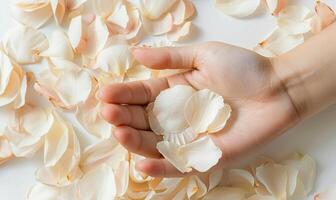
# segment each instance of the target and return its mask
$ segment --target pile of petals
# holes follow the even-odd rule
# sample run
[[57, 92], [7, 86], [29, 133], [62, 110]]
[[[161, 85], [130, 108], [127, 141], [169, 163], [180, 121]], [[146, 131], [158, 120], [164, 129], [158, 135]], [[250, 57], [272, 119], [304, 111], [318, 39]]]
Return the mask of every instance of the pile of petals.
[[[230, 171], [230, 183], [224, 185], [222, 178], [226, 173], [221, 170], [207, 171], [217, 163], [222, 153], [211, 139], [211, 135], [223, 128], [230, 115], [231, 109], [219, 95], [209, 90], [197, 91], [190, 87], [180, 85], [164, 91], [147, 108], [153, 132], [163, 136], [163, 141], [156, 146], [164, 157], [182, 172], [188, 172], [194, 169], [205, 173], [182, 178], [155, 178], [147, 176], [136, 169], [135, 163], [145, 158], [127, 151], [111, 136], [115, 127], [103, 120], [100, 113], [101, 103], [96, 93], [107, 84], [149, 79], [179, 73], [179, 70], [151, 70], [140, 64], [133, 57], [130, 50], [135, 46], [172, 46], [190, 34], [195, 8], [190, 0], [14, 0], [11, 6], [12, 16], [19, 24], [10, 29], [0, 43], [0, 114], [6, 115], [6, 121], [0, 125], [0, 164], [4, 164], [17, 157], [30, 158], [42, 150], [43, 164], [36, 170], [36, 182], [29, 191], [26, 199], [33, 200], [58, 199], [70, 200], [153, 199], [218, 199], [218, 195], [232, 195], [228, 199], [261, 199], [252, 195], [261, 195], [268, 199], [292, 199], [299, 200], [309, 193], [315, 174], [314, 163], [309, 157], [296, 155], [278, 164], [268, 160], [257, 165], [249, 170]], [[279, 25], [288, 31], [285, 36], [292, 36], [294, 42], [308, 31], [319, 32], [334, 20], [334, 12], [322, 3], [318, 3], [315, 14], [311, 15], [307, 10], [303, 9], [301, 15], [294, 15], [291, 7], [285, 13], [283, 1], [269, 1], [268, 5], [272, 13], [279, 16]], [[226, 10], [224, 3], [229, 3], [240, 12], [239, 0], [218, 2]], [[160, 42], [143, 43], [146, 36], [161, 36]], [[260, 1], [245, 0], [246, 9], [254, 8]], [[271, 39], [272, 43], [279, 44], [278, 35], [285, 35], [280, 31]], [[85, 147], [82, 138], [90, 137], [90, 145]], [[47, 31], [43, 29], [47, 25], [53, 28]], [[306, 24], [314, 22], [313, 29]], [[247, 13], [235, 15], [243, 17]], [[172, 101], [174, 109], [170, 109]]]
[[157, 144], [157, 148], [161, 154], [179, 170], [182, 172], [189, 172], [193, 168], [201, 172], [205, 172], [217, 163], [222, 154], [221, 150], [214, 144], [208, 134], [217, 132], [223, 128], [230, 116], [231, 110], [230, 106], [226, 104], [221, 96], [207, 89], [196, 91], [192, 87], [183, 85], [178, 85], [161, 92], [152, 104], [147, 107], [149, 119], [150, 127], [156, 134], [163, 135], [163, 141]]
[[[331, 24], [336, 20], [336, 15], [332, 8], [318, 0], [316, 1], [315, 10], [309, 8], [304, 6], [292, 5], [287, 5], [287, 0], [265, 0], [266, 4], [274, 17], [276, 18], [277, 28], [264, 40], [259, 43], [254, 49], [258, 53], [267, 57], [275, 57], [287, 52], [299, 45], [314, 34], [319, 32]], [[247, 17], [256, 12], [261, 3], [262, 0], [216, 0], [215, 6], [225, 14], [234, 17]]]
[[316, 165], [313, 159], [308, 156], [295, 153], [278, 162], [276, 162], [268, 158], [262, 158], [253, 163], [245, 169], [232, 169], [225, 171], [221, 183], [207, 194], [204, 199], [209, 200], [221, 199], [240, 200], [305, 200], [312, 189], [313, 188], [316, 174]]

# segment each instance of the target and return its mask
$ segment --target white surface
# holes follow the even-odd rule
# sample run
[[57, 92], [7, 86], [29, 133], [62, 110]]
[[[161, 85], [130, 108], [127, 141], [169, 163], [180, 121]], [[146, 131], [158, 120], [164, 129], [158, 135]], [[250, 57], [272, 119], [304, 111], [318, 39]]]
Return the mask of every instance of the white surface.
[[[257, 154], [268, 155], [275, 158], [280, 157], [295, 151], [306, 153], [312, 156], [318, 162], [318, 175], [314, 193], [323, 189], [336, 182], [336, 156], [334, 156], [336, 151], [336, 123], [334, 122], [336, 117], [336, 105], [314, 117], [302, 123], [268, 145], [259, 150]], [[275, 20], [265, 11], [260, 10], [254, 17], [242, 20], [235, 19], [222, 15], [219, 11], [215, 10], [211, 0], [194, 0], [198, 13], [194, 21], [196, 28], [196, 32], [191, 42], [212, 41], [221, 41], [249, 48], [254, 47], [259, 41], [267, 36], [275, 27]], [[0, 167], [0, 200], [20, 200], [25, 199], [25, 195], [29, 187], [34, 181], [34, 172], [41, 162], [41, 156], [37, 156], [33, 159], [15, 159]], [[13, 24], [10, 19], [9, 6], [10, 0], [1, 0], [0, 7], [0, 37], [2, 37], [8, 28]], [[314, 0], [291, 0], [292, 4], [303, 4], [312, 8]], [[336, 0], [324, 0], [333, 7], [336, 8]]]

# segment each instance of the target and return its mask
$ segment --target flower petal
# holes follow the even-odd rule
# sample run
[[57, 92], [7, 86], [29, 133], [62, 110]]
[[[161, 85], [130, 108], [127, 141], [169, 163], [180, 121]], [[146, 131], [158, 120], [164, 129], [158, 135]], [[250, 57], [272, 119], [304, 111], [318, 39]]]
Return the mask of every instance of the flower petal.
[[259, 6], [261, 1], [259, 0], [216, 0], [215, 3], [216, 7], [225, 14], [231, 16], [240, 18], [249, 16], [255, 12]]
[[156, 20], [152, 20], [145, 17], [143, 17], [143, 25], [144, 29], [148, 34], [153, 35], [161, 35], [166, 33], [170, 31], [173, 27], [173, 18], [171, 14], [167, 14]]
[[57, 30], [52, 33], [52, 37], [49, 44], [49, 48], [45, 51], [40, 54], [43, 56], [60, 58], [68, 60], [73, 60], [74, 58], [74, 53], [71, 45], [69, 40], [67, 36], [63, 31]]
[[288, 0], [266, 0], [267, 5], [269, 9], [273, 15], [277, 15], [280, 11], [286, 7], [287, 1]]
[[206, 195], [204, 199], [205, 200], [216, 200], [220, 199], [237, 200], [244, 200], [245, 198], [245, 192], [244, 190], [240, 188], [236, 188], [232, 187], [233, 188], [227, 187], [216, 187], [208, 193]]
[[142, 9], [146, 17], [147, 17], [150, 19], [157, 19], [161, 17], [166, 13], [167, 13], [170, 8], [174, 5], [177, 0], [162, 0], [158, 1], [154, 0], [141, 0]]
[[31, 64], [36, 63], [40, 61], [40, 53], [48, 48], [48, 42], [46, 36], [41, 32], [33, 28], [29, 27], [17, 27], [12, 29], [8, 32], [4, 42], [4, 48], [10, 57], [20, 64]]
[[206, 136], [191, 143], [182, 146], [178, 146], [177, 144], [165, 141], [160, 142], [157, 144], [157, 148], [162, 155], [181, 172], [190, 172], [193, 168], [201, 172], [205, 172], [212, 167], [217, 164], [218, 161], [222, 154], [221, 150], [214, 144], [210, 137]]
[[48, 4], [44, 4], [44, 5], [37, 8], [33, 10], [29, 10], [29, 9], [26, 10], [16, 6], [13, 6], [11, 9], [12, 15], [14, 18], [16, 20], [22, 24], [36, 28], [39, 28], [45, 24], [52, 16], [52, 10], [50, 5]]
[[108, 166], [104, 164], [94, 169], [87, 172], [83, 177], [77, 184], [78, 193], [79, 199], [84, 200], [93, 200], [91, 199], [100, 200], [110, 200], [115, 198], [116, 194], [116, 187], [115, 178], [114, 174], [112, 170], [113, 169]]
[[187, 36], [190, 32], [192, 24], [191, 22], [187, 22], [180, 27], [175, 27], [172, 31], [167, 34], [167, 36], [170, 41], [174, 41], [176, 42], [182, 39]]

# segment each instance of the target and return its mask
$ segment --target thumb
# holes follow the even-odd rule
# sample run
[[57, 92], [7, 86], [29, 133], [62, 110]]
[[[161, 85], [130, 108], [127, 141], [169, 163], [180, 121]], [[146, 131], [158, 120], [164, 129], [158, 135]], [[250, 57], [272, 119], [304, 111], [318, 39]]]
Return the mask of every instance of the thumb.
[[183, 69], [196, 68], [195, 63], [197, 56], [197, 49], [198, 49], [196, 45], [191, 45], [193, 46], [175, 47], [151, 48], [135, 48], [132, 52], [136, 60], [142, 64], [153, 69]]

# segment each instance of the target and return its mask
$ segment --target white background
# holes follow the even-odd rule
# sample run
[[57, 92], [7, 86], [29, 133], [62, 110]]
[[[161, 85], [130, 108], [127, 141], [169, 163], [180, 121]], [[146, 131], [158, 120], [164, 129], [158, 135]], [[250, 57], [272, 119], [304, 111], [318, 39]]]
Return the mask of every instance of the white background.
[[[289, 153], [296, 151], [309, 154], [317, 161], [318, 167], [318, 175], [314, 191], [315, 193], [324, 189], [332, 184], [336, 184], [336, 119], [336, 106], [334, 106], [300, 124], [258, 151], [256, 155], [267, 155], [277, 159]], [[194, 20], [195, 28], [193, 38], [190, 42], [214, 41], [221, 41], [248, 48], [253, 47], [275, 29], [275, 19], [262, 7], [250, 18], [242, 20], [235, 19], [225, 16], [218, 11], [214, 9], [213, 0], [194, 0], [198, 12]], [[0, 167], [0, 200], [24, 200], [28, 187], [34, 183], [34, 173], [36, 169], [40, 164], [40, 154], [33, 159], [15, 159]], [[0, 37], [2, 37], [8, 28], [13, 25], [10, 16], [9, 6], [10, 0], [1, 0], [0, 7]], [[313, 9], [314, 0], [290, 0], [291, 4], [303, 4]], [[336, 0], [324, 0], [333, 7], [336, 8]], [[277, 117], [275, 112], [273, 117]]]

